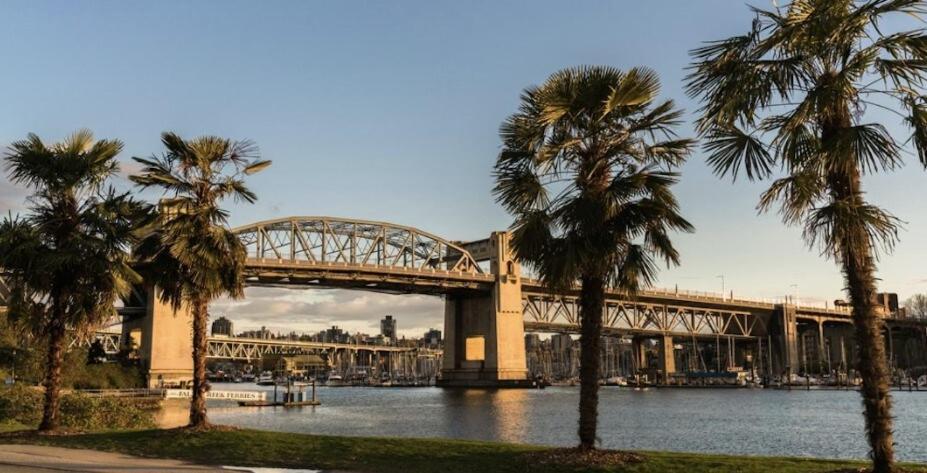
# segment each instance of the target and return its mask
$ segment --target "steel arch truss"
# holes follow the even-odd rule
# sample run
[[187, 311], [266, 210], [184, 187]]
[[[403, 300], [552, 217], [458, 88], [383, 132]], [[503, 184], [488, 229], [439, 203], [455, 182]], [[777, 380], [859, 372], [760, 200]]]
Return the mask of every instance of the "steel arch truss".
[[[688, 306], [646, 303], [617, 300], [607, 300], [603, 312], [603, 329], [615, 332], [635, 334], [668, 334], [691, 337], [727, 336], [746, 337], [753, 337], [766, 334], [766, 326], [761, 317], [745, 312]], [[564, 328], [578, 329], [580, 322], [579, 299], [574, 297], [525, 294], [523, 298], [523, 316], [527, 329], [538, 330]]]
[[439, 270], [472, 274], [483, 273], [469, 252], [451, 242], [414, 228], [379, 222], [323, 217], [292, 217], [283, 219], [268, 221], [234, 229], [246, 247], [249, 258], [268, 259], [307, 263], [370, 266], [423, 270]]

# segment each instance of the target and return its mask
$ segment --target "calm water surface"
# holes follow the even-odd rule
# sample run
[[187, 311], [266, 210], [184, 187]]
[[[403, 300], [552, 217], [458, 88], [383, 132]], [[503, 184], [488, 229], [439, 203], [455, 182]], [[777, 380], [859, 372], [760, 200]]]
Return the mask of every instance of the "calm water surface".
[[[651, 389], [644, 392], [603, 386], [600, 396], [599, 434], [603, 447], [629, 449], [838, 458], [865, 458], [867, 451], [864, 439], [860, 397], [858, 392], [701, 389]], [[438, 437], [555, 445], [575, 445], [579, 388], [555, 387], [542, 390], [445, 390], [437, 388], [321, 388], [317, 389], [322, 406], [297, 408], [243, 408], [219, 402], [209, 408], [213, 422], [267, 430], [320, 434], [366, 436]], [[927, 461], [927, 392], [894, 392], [898, 457], [911, 461]], [[243, 390], [274, 389], [247, 384], [215, 384], [217, 390]]]

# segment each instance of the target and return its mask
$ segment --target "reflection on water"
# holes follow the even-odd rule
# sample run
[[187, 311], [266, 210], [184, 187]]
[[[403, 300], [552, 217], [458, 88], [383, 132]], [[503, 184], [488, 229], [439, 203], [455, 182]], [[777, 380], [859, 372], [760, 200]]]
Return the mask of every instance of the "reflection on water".
[[523, 443], [528, 441], [526, 426], [526, 411], [529, 391], [522, 389], [504, 390], [448, 390], [443, 392], [442, 399], [449, 408], [444, 410], [444, 421], [445, 429], [452, 433], [451, 437], [471, 438], [470, 433], [485, 431], [486, 436], [481, 438], [495, 439], [507, 442]]
[[[607, 448], [686, 451], [762, 455], [788, 455], [834, 458], [865, 458], [867, 450], [863, 433], [860, 394], [850, 391], [705, 390], [660, 389], [637, 391], [607, 387], [600, 394], [599, 438]], [[210, 417], [214, 422], [268, 430], [337, 435], [459, 438], [553, 445], [572, 445], [576, 443], [578, 388], [550, 388], [543, 390], [444, 390], [437, 388], [345, 388], [319, 388], [321, 406], [300, 408], [244, 408], [226, 404], [210, 405]], [[894, 392], [898, 456], [906, 460], [927, 462], [927, 392]], [[220, 385], [216, 389], [267, 389], [248, 384]]]

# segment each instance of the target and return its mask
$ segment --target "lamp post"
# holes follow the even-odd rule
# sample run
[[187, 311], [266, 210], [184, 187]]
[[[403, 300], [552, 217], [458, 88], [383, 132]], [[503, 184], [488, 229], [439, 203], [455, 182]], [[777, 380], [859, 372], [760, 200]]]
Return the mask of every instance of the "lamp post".
[[725, 277], [723, 274], [721, 275], [716, 276], [716, 278], [720, 278], [721, 282], [721, 291], [722, 299], [725, 299]]

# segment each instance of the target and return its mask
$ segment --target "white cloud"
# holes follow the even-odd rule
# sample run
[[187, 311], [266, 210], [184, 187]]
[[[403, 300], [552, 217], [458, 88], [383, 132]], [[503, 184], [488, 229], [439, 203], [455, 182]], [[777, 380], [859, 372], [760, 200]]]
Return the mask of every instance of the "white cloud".
[[0, 179], [0, 210], [4, 215], [8, 212], [15, 214], [24, 210], [26, 205], [26, 198], [29, 194], [28, 190], [23, 187], [13, 184], [8, 180], [5, 171]]
[[384, 315], [391, 314], [398, 320], [398, 330], [401, 335], [419, 337], [429, 328], [443, 328], [444, 301], [437, 296], [414, 295], [395, 295], [356, 290], [343, 290], [308, 288], [253, 287], [246, 289], [246, 298], [239, 300], [222, 299], [212, 304], [211, 311], [213, 317], [226, 316], [234, 322], [236, 331], [255, 329], [265, 326], [272, 331], [288, 332], [294, 330], [298, 332], [313, 333], [336, 325], [350, 332], [379, 333], [379, 321]]

